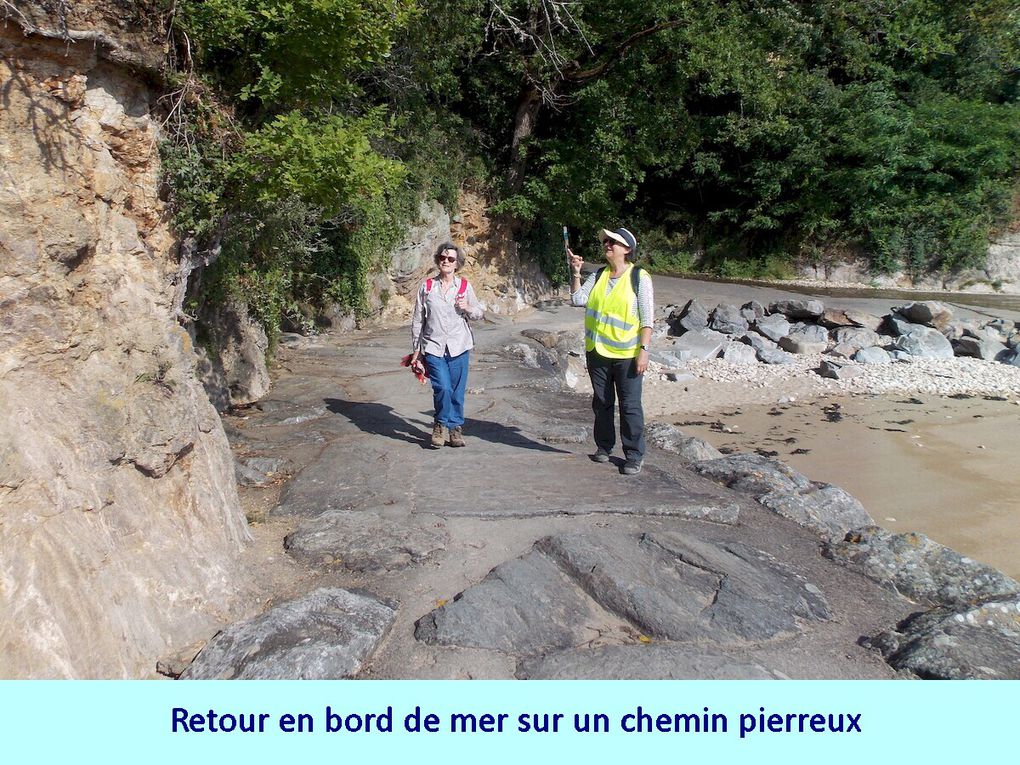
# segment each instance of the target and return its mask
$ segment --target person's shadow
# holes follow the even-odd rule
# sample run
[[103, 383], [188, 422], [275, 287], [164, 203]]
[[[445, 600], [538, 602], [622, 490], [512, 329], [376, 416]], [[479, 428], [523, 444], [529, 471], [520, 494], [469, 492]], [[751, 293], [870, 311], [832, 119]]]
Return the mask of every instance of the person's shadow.
[[[429, 448], [431, 433], [395, 414], [392, 407], [374, 402], [357, 402], [328, 397], [324, 401], [328, 411], [345, 417], [364, 432], [419, 445], [423, 448]], [[471, 437], [503, 445], [546, 452], [563, 453], [567, 452], [529, 438], [516, 428], [485, 420], [466, 418], [465, 433]], [[425, 422], [429, 422], [430, 414], [423, 412]]]

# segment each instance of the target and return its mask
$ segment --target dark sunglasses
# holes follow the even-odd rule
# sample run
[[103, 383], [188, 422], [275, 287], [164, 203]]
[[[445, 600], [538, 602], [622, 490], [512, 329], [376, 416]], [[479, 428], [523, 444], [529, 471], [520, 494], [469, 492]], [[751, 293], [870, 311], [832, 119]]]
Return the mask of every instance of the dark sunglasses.
[[450, 256], [442, 255], [437, 258], [437, 262], [457, 262], [457, 256]]

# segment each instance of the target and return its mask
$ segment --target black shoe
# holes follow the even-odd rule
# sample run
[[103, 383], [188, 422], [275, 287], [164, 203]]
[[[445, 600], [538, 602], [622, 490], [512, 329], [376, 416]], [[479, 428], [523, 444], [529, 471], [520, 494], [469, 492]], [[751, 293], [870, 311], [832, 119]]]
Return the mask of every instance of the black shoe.
[[622, 474], [627, 475], [636, 475], [640, 473], [642, 468], [642, 462], [640, 461], [627, 460], [624, 464], [621, 470]]
[[591, 460], [597, 463], [606, 463], [610, 461], [610, 453], [600, 447], [594, 454], [590, 456]]

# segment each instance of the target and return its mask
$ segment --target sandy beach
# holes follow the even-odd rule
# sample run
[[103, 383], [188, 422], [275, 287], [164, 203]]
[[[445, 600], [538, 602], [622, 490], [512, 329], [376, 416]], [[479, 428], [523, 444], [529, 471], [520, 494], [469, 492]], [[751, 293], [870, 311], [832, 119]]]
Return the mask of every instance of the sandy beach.
[[[757, 366], [753, 370], [719, 361], [691, 363], [686, 371], [694, 377], [670, 383], [661, 373], [646, 377], [645, 406], [648, 419], [672, 423], [725, 452], [759, 452], [782, 460], [812, 479], [840, 485], [860, 500], [878, 524], [894, 531], [917, 531], [1016, 577], [1020, 577], [1020, 465], [1015, 445], [1020, 419], [1020, 370], [1005, 370], [1004, 365], [968, 359], [901, 369], [868, 370], [873, 380], [826, 381], [809, 371], [814, 364], [807, 360], [797, 369]], [[779, 300], [781, 290], [656, 277], [657, 301], [681, 304], [694, 296], [706, 304]], [[887, 300], [859, 300], [819, 296], [829, 306], [865, 310], [881, 315], [898, 302]], [[988, 317], [980, 308], [953, 306], [958, 315]], [[995, 315], [1018, 318], [1008, 311], [995, 311]], [[939, 387], [949, 394], [934, 395]]]

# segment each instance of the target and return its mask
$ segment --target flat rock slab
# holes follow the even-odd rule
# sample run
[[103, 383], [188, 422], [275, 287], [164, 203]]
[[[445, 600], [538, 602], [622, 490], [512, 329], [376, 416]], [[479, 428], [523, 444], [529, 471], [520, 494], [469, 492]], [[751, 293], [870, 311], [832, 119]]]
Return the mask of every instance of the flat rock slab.
[[548, 557], [535, 551], [497, 566], [482, 581], [458, 595], [453, 602], [440, 607], [418, 620], [414, 636], [424, 643], [496, 650], [518, 655], [528, 655], [582, 644], [598, 633], [597, 629], [585, 629], [590, 625], [601, 623], [595, 603]]
[[188, 679], [340, 679], [355, 676], [394, 622], [395, 607], [372, 596], [337, 588], [317, 590], [302, 598], [275, 607], [261, 615], [234, 625], [219, 633], [181, 676]]
[[491, 649], [524, 656], [584, 645], [600, 632], [593, 626], [600, 613], [608, 614], [645, 637], [687, 642], [709, 642], [716, 646], [758, 643], [803, 632], [802, 623], [829, 619], [829, 608], [821, 591], [761, 552], [736, 543], [715, 544], [672, 534], [576, 534], [543, 537], [528, 554], [498, 566], [481, 582], [419, 620], [415, 635], [426, 643]]
[[937, 606], [962, 606], [982, 599], [1006, 597], [1020, 593], [1020, 584], [994, 568], [973, 560], [918, 533], [895, 534], [879, 527], [870, 525], [846, 536], [845, 540], [826, 546], [822, 552], [825, 556], [852, 569], [914, 601]]
[[519, 665], [516, 673], [517, 679], [544, 679], [557, 680], [580, 679], [695, 679], [718, 680], [757, 679], [786, 679], [785, 675], [758, 664], [749, 663], [723, 652], [706, 649], [692, 650], [689, 645], [667, 644], [606, 646], [598, 648], [561, 651], [537, 658], [524, 660]]
[[[458, 455], [443, 454], [430, 465], [429, 480], [416, 486], [415, 511], [431, 513], [445, 517], [518, 518], [552, 515], [579, 515], [605, 513], [632, 515], [671, 516], [730, 524], [738, 521], [739, 505], [735, 502], [692, 492], [662, 470], [647, 464], [639, 476], [622, 476], [615, 464], [592, 464], [586, 455], [550, 452], [543, 455], [523, 450], [525, 455], [508, 455], [506, 459], [467, 463]], [[534, 469], [534, 459], [540, 459], [545, 463], [541, 469]]]
[[428, 515], [409, 518], [405, 513], [390, 518], [382, 514], [366, 510], [362, 511], [330, 511], [305, 521], [300, 528], [285, 537], [284, 547], [292, 557], [313, 566], [340, 567], [355, 572], [401, 570], [411, 565], [424, 563], [446, 548], [449, 536], [442, 524], [427, 522]]
[[406, 467], [396, 454], [386, 451], [383, 444], [380, 449], [342, 442], [328, 446], [320, 457], [307, 466], [286, 485], [278, 505], [269, 513], [274, 516], [295, 516], [312, 517], [328, 511], [352, 510], [370, 502], [380, 504], [385, 498], [395, 502], [404, 500], [407, 494], [405, 482], [397, 478], [406, 474]]
[[908, 670], [923, 678], [934, 679], [1020, 679], [1020, 598], [1013, 597], [958, 609], [940, 608], [911, 617], [899, 625], [896, 631], [885, 632], [868, 641], [869, 645], [880, 650], [888, 663], [896, 669]]

